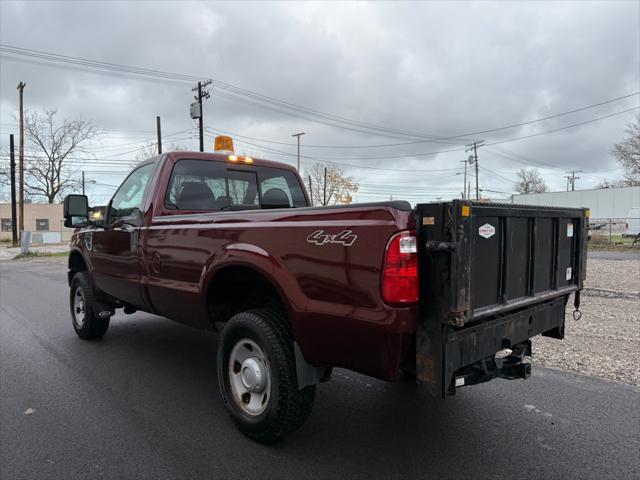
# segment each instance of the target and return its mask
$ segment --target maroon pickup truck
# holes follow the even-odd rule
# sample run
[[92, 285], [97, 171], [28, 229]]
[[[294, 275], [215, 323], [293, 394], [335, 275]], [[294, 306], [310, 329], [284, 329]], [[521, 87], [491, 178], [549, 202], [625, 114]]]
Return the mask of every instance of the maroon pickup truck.
[[471, 202], [462, 200], [412, 205], [399, 201], [312, 208], [299, 174], [289, 165], [234, 155], [174, 151], [143, 162], [134, 169], [114, 194], [101, 220], [91, 220], [87, 197], [72, 194], [64, 200], [65, 225], [75, 227], [69, 259], [70, 308], [75, 332], [83, 339], [103, 337], [116, 310], [150, 312], [196, 328], [218, 330], [217, 375], [223, 401], [232, 419], [247, 436], [262, 442], [272, 442], [299, 428], [311, 412], [317, 384], [330, 379], [332, 367], [346, 368], [391, 382], [400, 372], [414, 378], [420, 390], [442, 398], [462, 387], [497, 378], [527, 378], [530, 373], [531, 337], [540, 334], [563, 339], [566, 303], [574, 293], [576, 313], [585, 274], [588, 210]]

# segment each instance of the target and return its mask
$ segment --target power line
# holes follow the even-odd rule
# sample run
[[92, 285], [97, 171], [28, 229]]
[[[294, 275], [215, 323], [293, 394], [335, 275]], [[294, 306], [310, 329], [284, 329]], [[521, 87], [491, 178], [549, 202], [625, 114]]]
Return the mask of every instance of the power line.
[[486, 144], [486, 146], [496, 145], [531, 138], [564, 130], [591, 123], [604, 119], [609, 118], [636, 110], [640, 109], [640, 106], [636, 106], [631, 108], [616, 112], [611, 114], [598, 117], [594, 118], [584, 121], [572, 124], [562, 127], [546, 131], [528, 135], [513, 138], [490, 143]]
[[[483, 146], [492, 146], [526, 139], [548, 134], [580, 126], [626, 113], [640, 108], [640, 107], [634, 107], [610, 114], [598, 117], [557, 128], [545, 131], [504, 140], [487, 143]], [[323, 161], [334, 160], [381, 160], [409, 158], [436, 155], [443, 153], [457, 152], [464, 151], [466, 148], [458, 148], [454, 149], [450, 149], [399, 155], [374, 156], [358, 157], [351, 156], [347, 157], [338, 157], [334, 156], [328, 157], [323, 156]], [[276, 150], [266, 146], [245, 141], [244, 143], [260, 148], [276, 151]], [[313, 160], [318, 160], [318, 157], [304, 156], [303, 154], [302, 158], [307, 158]], [[287, 155], [292, 155], [290, 152], [277, 151]]]
[[[214, 86], [227, 91], [229, 96], [242, 96], [247, 98], [329, 120], [370, 130], [364, 133], [386, 136], [390, 134], [402, 135], [406, 137], [420, 138], [421, 140], [405, 143], [441, 142], [479, 134], [490, 133], [511, 128], [514, 128], [586, 110], [614, 102], [640, 94], [637, 92], [563, 112], [536, 119], [481, 131], [451, 136], [426, 135], [422, 133], [370, 124], [323, 112], [238, 87], [232, 84], [216, 80]], [[12, 46], [5, 44], [0, 44], [0, 51], [11, 54], [83, 66], [91, 68], [116, 71], [145, 76], [151, 76], [176, 81], [200, 81], [203, 77], [169, 72], [160, 70], [129, 66], [52, 53]], [[399, 144], [388, 144], [380, 146], [398, 146]], [[372, 146], [362, 146], [362, 148], [369, 148]], [[344, 128], [343, 124], [340, 128]]]
[[502, 180], [511, 184], [515, 183], [517, 181], [514, 179], [510, 179], [500, 174], [495, 171], [488, 168], [483, 165], [480, 168], [481, 171], [485, 171], [489, 173]]
[[544, 168], [559, 169], [559, 167], [546, 163], [542, 162], [538, 160], [533, 160], [528, 158], [521, 155], [510, 152], [504, 151], [504, 149], [498, 149], [495, 147], [486, 147], [491, 151], [497, 154], [502, 157], [527, 165], [533, 164]]
[[[63, 63], [103, 70], [114, 71], [149, 77], [161, 78], [166, 80], [191, 82], [198, 81], [205, 77], [189, 75], [139, 67], [135, 67], [71, 56], [12, 46], [7, 44], [0, 44], [0, 51], [14, 55], [25, 56], [38, 59]], [[267, 103], [279, 105], [283, 107], [343, 123], [354, 125], [371, 130], [399, 134], [406, 136], [427, 138], [432, 137], [416, 132], [412, 132], [369, 124], [322, 112], [244, 89], [222, 81], [215, 80], [214, 86], [228, 91], [232, 95], [240, 95]]]
[[[224, 93], [218, 91], [214, 91], [214, 95], [221, 98], [225, 98], [240, 102], [258, 106], [265, 109], [282, 113], [316, 123], [368, 135], [399, 139], [414, 139], [419, 135], [413, 135], [391, 132], [393, 131], [386, 132], [382, 130], [370, 131], [363, 127], [357, 128], [351, 124], [342, 124], [338, 121], [330, 121], [324, 117], [318, 118], [314, 118], [316, 114], [295, 110], [292, 112], [290, 108], [284, 107], [274, 102], [262, 101], [249, 98], [244, 98]], [[422, 141], [429, 143], [450, 143], [459, 144], [464, 142], [460, 141], [455, 142], [451, 141], [439, 140], [435, 138], [430, 138]]]
[[[305, 145], [305, 147], [314, 148], [343, 149], [384, 148], [387, 147], [394, 147], [433, 142], [443, 142], [446, 140], [451, 140], [466, 137], [470, 137], [481, 134], [490, 133], [528, 125], [594, 108], [639, 95], [640, 92], [633, 93], [575, 109], [531, 120], [490, 129], [449, 136], [443, 136], [428, 140], [415, 140], [404, 142], [382, 144], [366, 145]], [[291, 146], [295, 144], [288, 143], [249, 137], [245, 138], [277, 144]], [[234, 136], [239, 136], [239, 134], [234, 134]], [[456, 142], [447, 142], [450, 143], [458, 143]], [[355, 131], [361, 132], [359, 129]]]

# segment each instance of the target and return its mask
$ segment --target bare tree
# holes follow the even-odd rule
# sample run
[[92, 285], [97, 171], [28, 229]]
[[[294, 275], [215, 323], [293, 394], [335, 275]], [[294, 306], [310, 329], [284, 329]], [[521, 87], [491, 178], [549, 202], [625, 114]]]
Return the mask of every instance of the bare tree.
[[548, 191], [547, 185], [542, 178], [538, 170], [534, 168], [528, 169], [521, 168], [517, 173], [518, 180], [515, 185], [516, 191], [522, 194], [535, 193], [539, 193]]
[[599, 183], [595, 185], [594, 189], [603, 189], [623, 187], [627, 185], [627, 182], [623, 180], [611, 180], [604, 178], [599, 182]]
[[621, 141], [613, 146], [612, 152], [624, 170], [625, 186], [635, 186], [640, 185], [640, 114], [637, 114], [633, 122], [628, 123], [625, 131], [627, 136]]
[[[143, 161], [154, 156], [158, 155], [157, 142], [151, 142], [142, 146], [136, 154], [134, 158], [130, 163], [130, 168], [134, 168], [138, 164]], [[184, 151], [188, 149], [185, 146], [173, 143], [171, 143], [168, 148], [162, 150], [165, 150], [165, 152], [174, 151]]]
[[10, 200], [10, 190], [11, 186], [10, 177], [10, 162], [2, 160], [0, 163], [0, 201], [3, 202]]
[[29, 153], [25, 155], [25, 189], [27, 194], [33, 196], [43, 196], [47, 198], [48, 203], [53, 203], [63, 195], [66, 191], [76, 189], [80, 182], [77, 169], [72, 168], [69, 161], [74, 154], [87, 153], [84, 148], [85, 144], [96, 137], [97, 133], [93, 125], [87, 121], [64, 119], [59, 123], [56, 117], [57, 109], [45, 109], [43, 113], [28, 111], [25, 116], [25, 128], [26, 142], [29, 148]]
[[[351, 203], [351, 194], [358, 191], [359, 185], [353, 181], [352, 177], [346, 176], [342, 168], [330, 166], [320, 162], [311, 165], [313, 166], [305, 171], [304, 179], [309, 189], [308, 180], [311, 177], [311, 192], [314, 205], [326, 205]], [[325, 167], [326, 169], [326, 191], [325, 188]]]

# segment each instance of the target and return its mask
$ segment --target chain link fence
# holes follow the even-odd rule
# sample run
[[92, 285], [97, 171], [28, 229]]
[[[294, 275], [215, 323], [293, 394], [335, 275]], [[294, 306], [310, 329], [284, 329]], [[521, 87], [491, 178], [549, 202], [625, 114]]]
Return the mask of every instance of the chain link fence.
[[604, 218], [590, 219], [589, 224], [589, 233], [590, 239], [595, 239], [599, 241], [606, 241], [611, 244], [616, 243], [630, 243], [634, 245], [640, 245], [640, 217], [636, 218]]

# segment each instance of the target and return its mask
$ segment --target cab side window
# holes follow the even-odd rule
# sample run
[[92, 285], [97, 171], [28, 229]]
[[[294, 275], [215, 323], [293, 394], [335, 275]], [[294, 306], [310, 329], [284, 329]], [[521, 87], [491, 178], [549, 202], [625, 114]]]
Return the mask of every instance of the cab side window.
[[112, 200], [109, 215], [109, 221], [112, 223], [119, 219], [135, 215], [141, 208], [145, 189], [153, 169], [154, 164], [146, 164], [133, 171], [122, 184], [116, 192]]

